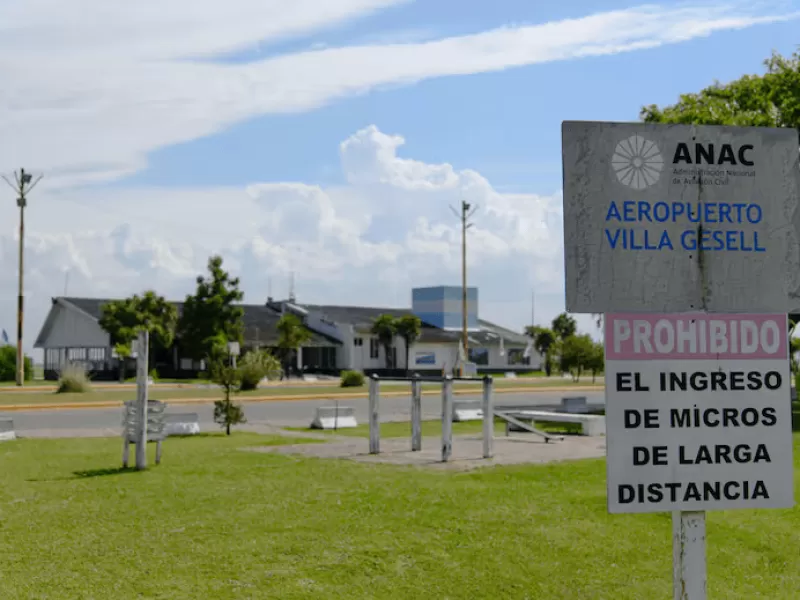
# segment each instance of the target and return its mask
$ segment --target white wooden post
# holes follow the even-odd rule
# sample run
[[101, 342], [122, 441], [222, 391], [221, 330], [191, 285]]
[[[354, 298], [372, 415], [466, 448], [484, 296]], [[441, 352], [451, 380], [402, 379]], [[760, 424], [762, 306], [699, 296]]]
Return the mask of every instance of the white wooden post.
[[673, 542], [673, 600], [706, 600], [706, 512], [673, 511], [672, 516]]
[[411, 418], [412, 430], [412, 451], [421, 451], [422, 447], [421, 424], [421, 391], [422, 385], [419, 380], [419, 376], [415, 375], [411, 384], [412, 392]]
[[369, 450], [370, 454], [379, 454], [380, 450], [379, 395], [379, 381], [377, 375], [372, 375], [369, 384]]
[[492, 458], [493, 454], [494, 425], [493, 402], [493, 380], [491, 376], [485, 376], [483, 382], [482, 414], [483, 416], [483, 458]]
[[136, 469], [141, 470], [146, 468], [147, 458], [146, 452], [147, 446], [147, 431], [148, 381], [148, 367], [149, 333], [145, 330], [138, 335], [137, 370], [137, 393], [136, 416]]
[[448, 375], [444, 380], [442, 386], [442, 462], [447, 462], [452, 454], [452, 428], [453, 406], [452, 387], [453, 383], [452, 376]]

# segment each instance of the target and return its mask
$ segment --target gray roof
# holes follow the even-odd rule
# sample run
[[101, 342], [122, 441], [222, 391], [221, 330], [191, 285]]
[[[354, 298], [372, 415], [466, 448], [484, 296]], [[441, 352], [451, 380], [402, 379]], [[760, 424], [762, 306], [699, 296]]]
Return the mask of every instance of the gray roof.
[[[278, 341], [277, 324], [281, 315], [272, 309], [262, 305], [248, 305], [244, 304], [240, 305], [244, 310], [243, 320], [244, 324], [244, 339], [247, 344], [274, 345]], [[98, 321], [101, 315], [102, 306], [114, 300], [108, 299], [61, 297], [60, 300], [74, 306]], [[305, 347], [341, 345], [339, 341], [319, 333], [313, 331], [311, 339]], [[177, 307], [179, 317], [182, 313], [183, 302], [170, 302]]]
[[[387, 314], [395, 318], [413, 314], [412, 310], [407, 308], [387, 308], [301, 304], [296, 304], [302, 308], [320, 313], [333, 322], [351, 325], [361, 328], [368, 328], [380, 315]], [[523, 345], [528, 344], [529, 338], [519, 333], [483, 320], [479, 319], [480, 331], [469, 331], [469, 337], [472, 343], [493, 345], [498, 344], [501, 335], [505, 343], [511, 343]], [[420, 342], [425, 343], [439, 343], [456, 342], [460, 340], [461, 332], [445, 330], [423, 323]]]

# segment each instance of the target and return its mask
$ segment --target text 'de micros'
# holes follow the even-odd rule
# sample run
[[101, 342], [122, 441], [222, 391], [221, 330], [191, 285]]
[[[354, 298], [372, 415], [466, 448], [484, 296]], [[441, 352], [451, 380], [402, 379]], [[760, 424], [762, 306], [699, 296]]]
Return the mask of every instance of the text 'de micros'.
[[780, 359], [788, 357], [788, 329], [787, 316], [783, 314], [727, 314], [686, 313], [682, 314], [607, 314], [605, 324], [606, 360], [701, 359]]

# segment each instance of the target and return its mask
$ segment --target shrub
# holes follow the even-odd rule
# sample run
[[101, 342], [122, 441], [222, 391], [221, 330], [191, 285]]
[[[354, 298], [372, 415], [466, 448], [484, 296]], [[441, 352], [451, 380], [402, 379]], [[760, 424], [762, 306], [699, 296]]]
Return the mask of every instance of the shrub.
[[158, 382], [159, 376], [157, 369], [156, 370], [155, 368], [150, 371], [149, 375], [150, 379], [154, 382]]
[[91, 391], [90, 381], [84, 366], [77, 363], [67, 363], [61, 370], [59, 374], [58, 387], [55, 393], [84, 393]]
[[240, 373], [240, 390], [245, 391], [257, 389], [258, 385], [265, 377], [271, 380], [276, 379], [280, 376], [281, 365], [279, 360], [268, 351], [264, 350], [253, 350], [244, 355], [238, 365]]
[[363, 373], [359, 371], [344, 371], [341, 373], [340, 386], [343, 387], [359, 387], [363, 386], [365, 382], [365, 378]]
[[[16, 381], [16, 347], [7, 344], [0, 347], [0, 381]], [[24, 355], [24, 378], [27, 382], [33, 379], [33, 365], [30, 357]]]

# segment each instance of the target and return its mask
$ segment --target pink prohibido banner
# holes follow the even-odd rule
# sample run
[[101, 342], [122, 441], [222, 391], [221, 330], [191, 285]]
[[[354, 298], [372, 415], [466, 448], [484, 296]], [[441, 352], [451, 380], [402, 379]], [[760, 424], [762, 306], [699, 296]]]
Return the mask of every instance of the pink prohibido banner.
[[788, 327], [786, 315], [711, 315], [704, 313], [686, 313], [661, 315], [639, 314], [609, 314], [606, 318], [605, 338], [606, 360], [732, 360], [788, 358]]

